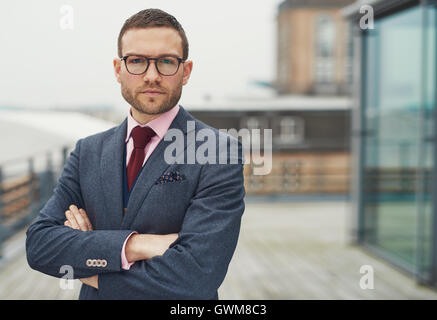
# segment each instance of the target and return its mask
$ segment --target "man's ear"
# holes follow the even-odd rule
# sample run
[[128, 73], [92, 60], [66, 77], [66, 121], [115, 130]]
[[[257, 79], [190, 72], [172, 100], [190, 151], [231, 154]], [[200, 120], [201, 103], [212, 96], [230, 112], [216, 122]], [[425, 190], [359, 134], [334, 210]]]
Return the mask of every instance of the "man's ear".
[[183, 85], [185, 85], [187, 84], [191, 74], [193, 66], [193, 62], [189, 60], [187, 60], [183, 65]]
[[121, 83], [120, 80], [120, 74], [121, 64], [121, 60], [117, 58], [114, 58], [113, 61], [114, 71], [117, 81], [117, 82]]

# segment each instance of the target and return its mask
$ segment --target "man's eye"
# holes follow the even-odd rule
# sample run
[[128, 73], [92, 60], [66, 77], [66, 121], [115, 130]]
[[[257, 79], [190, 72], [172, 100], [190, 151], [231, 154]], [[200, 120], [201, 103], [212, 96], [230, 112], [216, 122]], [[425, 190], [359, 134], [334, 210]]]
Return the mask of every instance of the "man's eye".
[[130, 62], [130, 63], [137, 64], [144, 63], [145, 60], [140, 58], [133, 58], [135, 59], [131, 59]]
[[174, 64], [175, 63], [174, 60], [170, 59], [162, 59], [161, 62], [165, 64]]

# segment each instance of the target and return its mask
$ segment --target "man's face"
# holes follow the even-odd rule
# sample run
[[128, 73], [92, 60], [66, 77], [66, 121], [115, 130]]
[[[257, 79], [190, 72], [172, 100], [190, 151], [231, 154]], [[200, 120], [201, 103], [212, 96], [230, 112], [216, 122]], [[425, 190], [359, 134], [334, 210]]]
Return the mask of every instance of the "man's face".
[[[161, 114], [169, 110], [176, 105], [180, 98], [182, 91], [182, 86], [187, 83], [192, 69], [192, 62], [188, 61], [180, 64], [178, 72], [171, 76], [165, 76], [158, 73], [155, 64], [156, 61], [151, 61], [146, 73], [139, 75], [130, 74], [127, 70], [124, 62], [119, 59], [114, 59], [114, 67], [117, 80], [121, 85], [122, 95], [127, 102], [140, 113], [151, 115]], [[135, 55], [145, 56], [149, 58], [155, 58], [168, 55], [183, 58], [182, 40], [177, 31], [171, 28], [165, 27], [153, 27], [142, 29], [130, 29], [122, 37], [122, 56]], [[151, 90], [155, 92], [146, 92]]]

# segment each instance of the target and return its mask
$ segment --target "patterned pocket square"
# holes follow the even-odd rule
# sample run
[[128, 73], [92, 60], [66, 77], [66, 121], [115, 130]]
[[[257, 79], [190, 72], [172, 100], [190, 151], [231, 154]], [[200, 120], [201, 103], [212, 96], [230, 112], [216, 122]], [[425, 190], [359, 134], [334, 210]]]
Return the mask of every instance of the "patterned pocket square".
[[178, 171], [171, 171], [165, 173], [160, 177], [159, 177], [155, 183], [156, 184], [162, 184], [172, 182], [181, 181], [185, 180], [185, 176]]

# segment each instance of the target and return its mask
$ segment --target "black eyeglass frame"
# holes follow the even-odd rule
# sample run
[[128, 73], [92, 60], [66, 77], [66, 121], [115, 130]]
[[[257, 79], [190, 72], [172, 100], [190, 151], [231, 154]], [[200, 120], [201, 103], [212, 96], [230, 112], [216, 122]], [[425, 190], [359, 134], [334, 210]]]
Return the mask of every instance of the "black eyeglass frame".
[[[124, 56], [119, 60], [124, 61], [126, 69], [130, 74], [135, 75], [141, 75], [147, 72], [149, 67], [150, 67], [150, 60], [155, 61], [155, 67], [158, 73], [163, 76], [171, 76], [175, 75], [178, 71], [180, 67], [180, 64], [186, 62], [182, 58], [174, 56], [164, 56], [156, 58], [151, 58], [146, 56], [140, 55], [126, 55], [128, 56]], [[172, 74], [169, 75], [161, 73], [157, 65], [157, 61], [160, 59], [165, 58], [168, 57], [174, 58], [178, 60], [178, 65], [176, 71]], [[130, 72], [127, 66], [126, 60], [131, 56], [145, 58], [147, 61], [147, 66], [144, 72], [140, 73], [139, 74]]]

